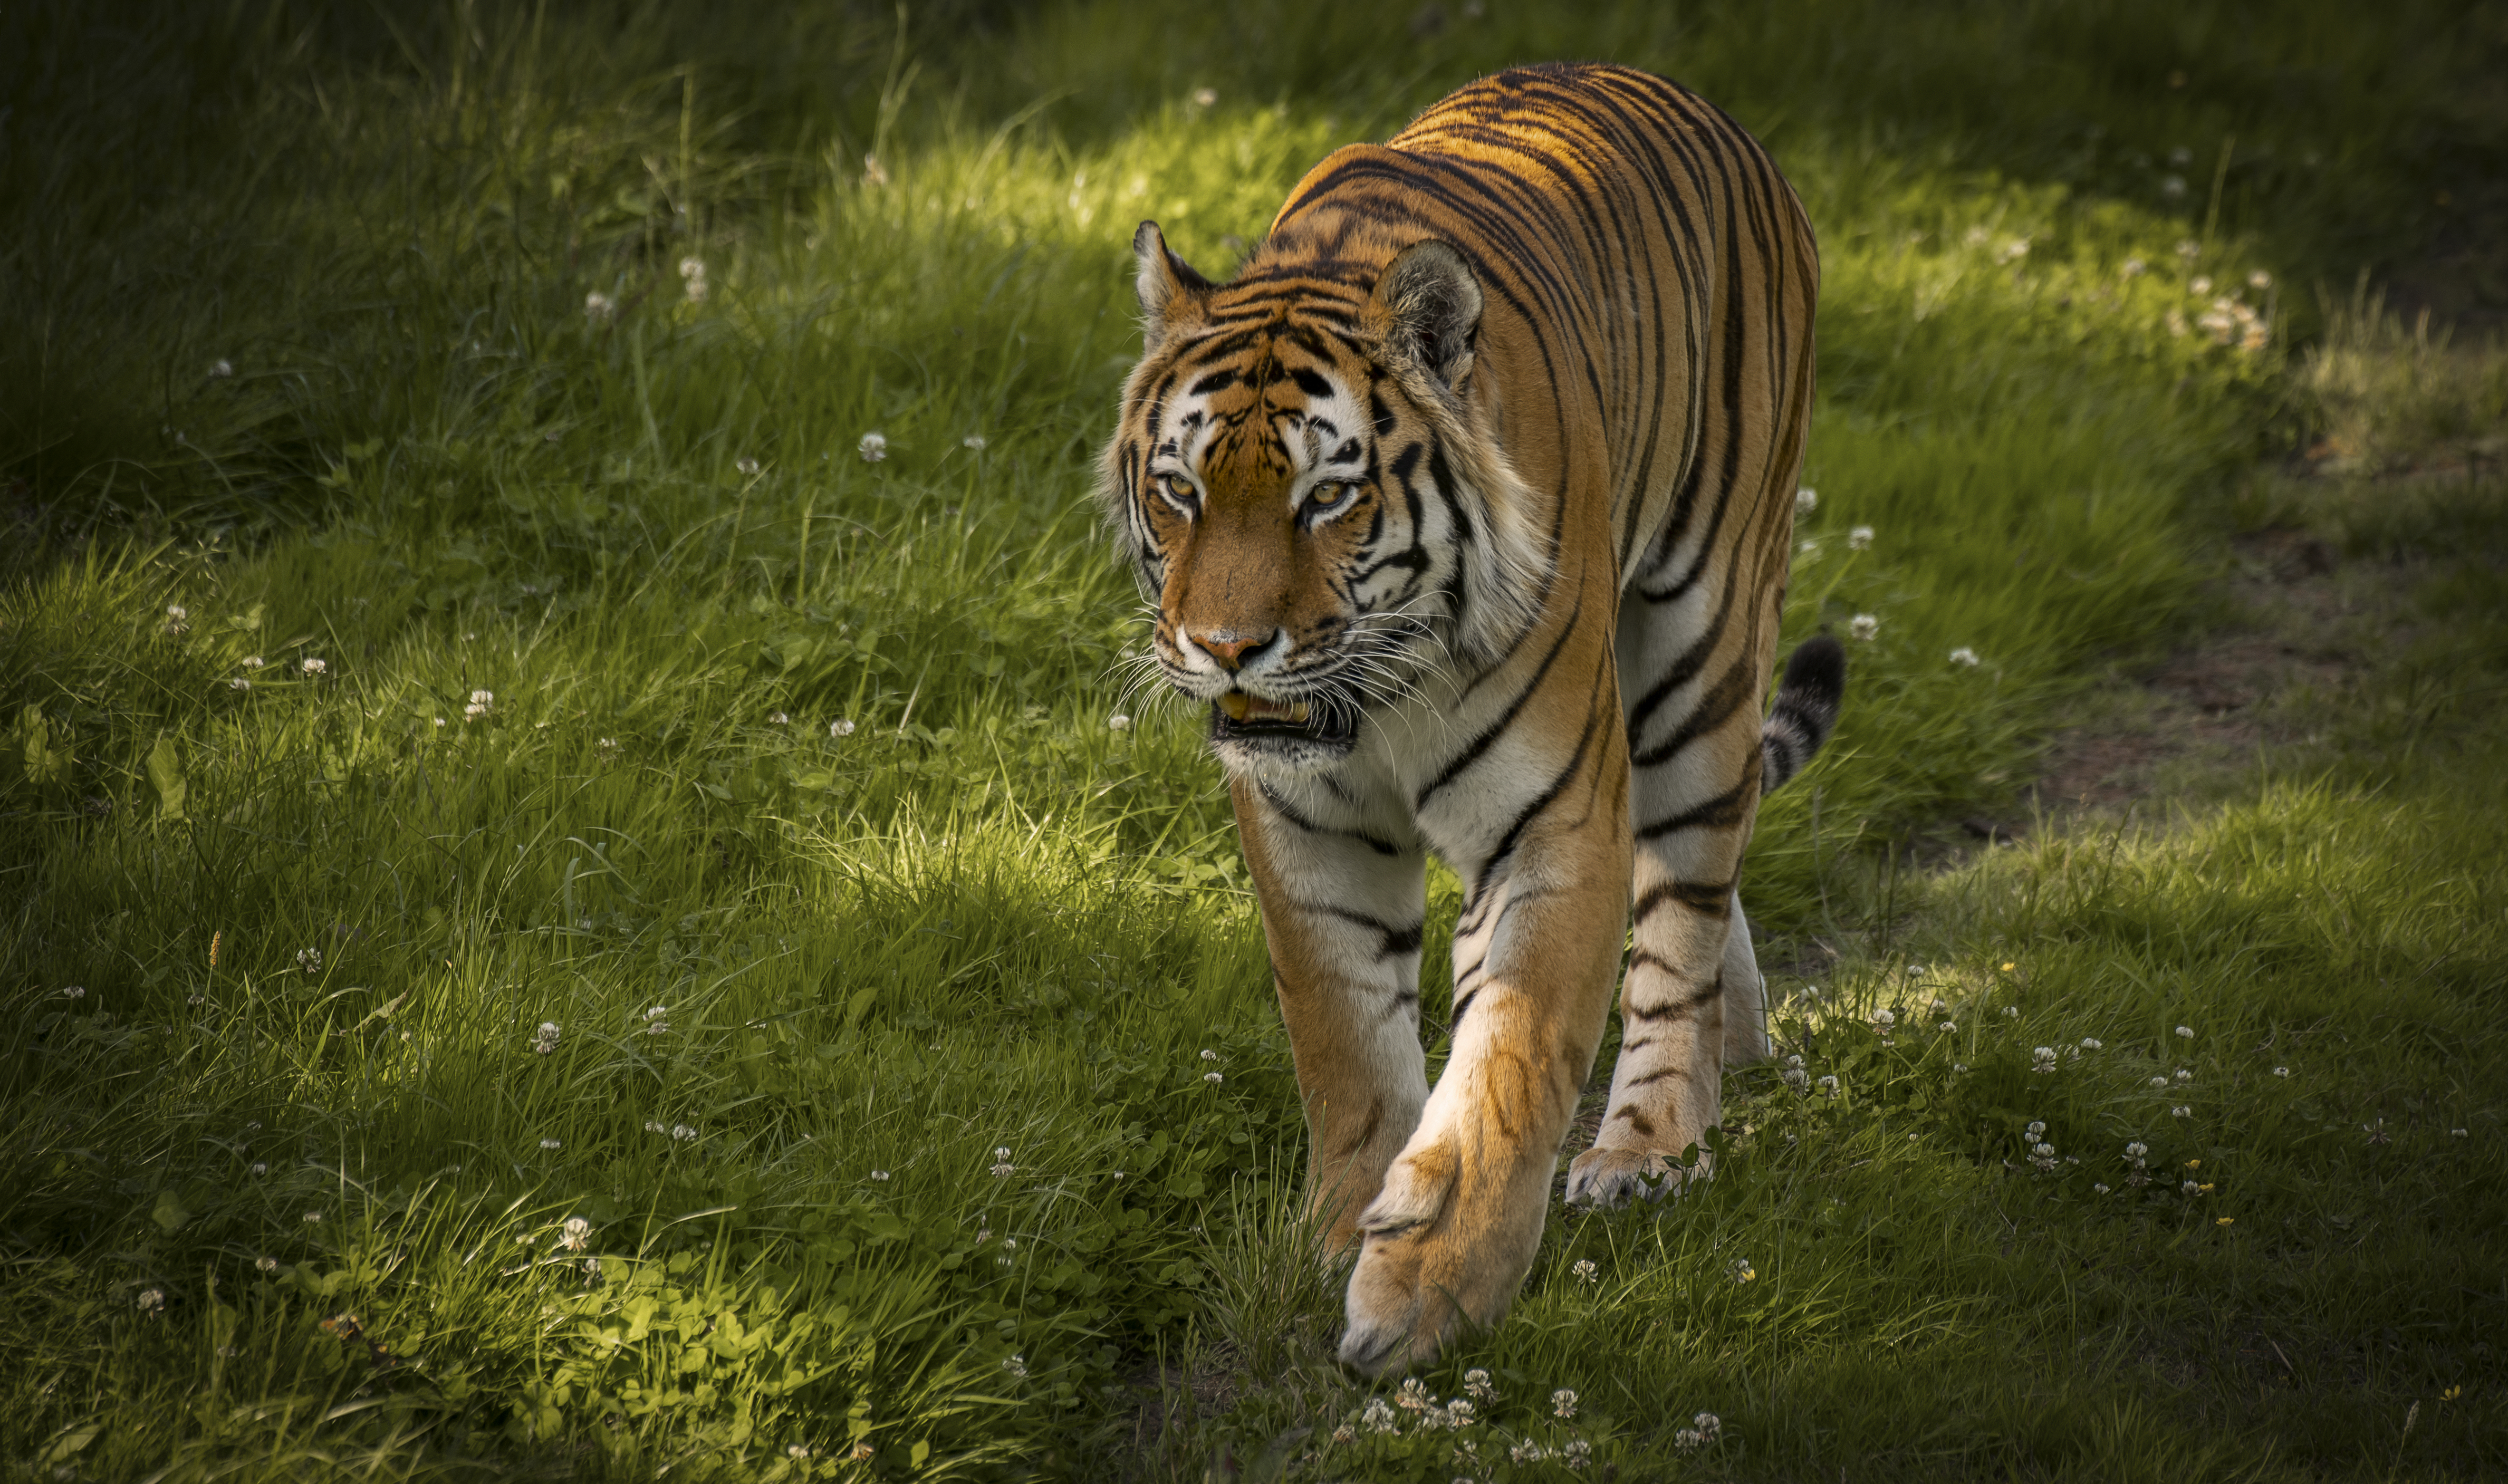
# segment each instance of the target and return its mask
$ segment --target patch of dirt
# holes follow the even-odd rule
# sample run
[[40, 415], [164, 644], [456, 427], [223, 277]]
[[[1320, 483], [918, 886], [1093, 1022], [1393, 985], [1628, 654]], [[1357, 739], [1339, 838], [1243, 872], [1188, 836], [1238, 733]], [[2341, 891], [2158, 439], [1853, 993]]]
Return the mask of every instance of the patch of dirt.
[[[2345, 562], [2328, 543], [2305, 531], [2284, 527], [2235, 537], [2228, 571], [2211, 582], [2208, 597], [2228, 614], [2132, 684], [2086, 702], [2081, 720], [2059, 734], [2047, 759], [2043, 776], [2024, 801], [2032, 815], [2048, 820], [2123, 813], [2161, 797], [2204, 794], [2204, 777], [2241, 768], [2260, 749], [2306, 740], [2312, 711], [2307, 696], [2340, 691], [2391, 647], [2412, 637], [2405, 598], [2413, 584], [2392, 565]], [[1969, 834], [2018, 835], [2016, 823], [1971, 821]]]

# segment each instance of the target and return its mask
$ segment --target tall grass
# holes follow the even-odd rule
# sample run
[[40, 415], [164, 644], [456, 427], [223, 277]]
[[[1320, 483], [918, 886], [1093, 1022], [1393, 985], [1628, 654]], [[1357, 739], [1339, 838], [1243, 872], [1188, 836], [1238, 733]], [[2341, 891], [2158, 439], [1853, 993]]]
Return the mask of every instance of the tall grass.
[[[1225, 802], [1188, 717], [1119, 685], [1135, 605], [1088, 523], [1088, 462], [1134, 342], [1122, 244], [1145, 215], [1199, 265], [1223, 272], [1310, 161], [1502, 58], [1606, 53], [1702, 85], [1773, 141], [1823, 233], [1822, 386], [1788, 639], [1871, 613], [1835, 752], [1763, 811], [1750, 891], [1774, 960], [1847, 946], [1787, 1034], [1844, 1069], [1839, 1099], [1794, 1100], [1769, 1071], [1738, 1082], [1730, 1175], [1683, 1206], [1558, 1224], [1519, 1316], [1457, 1361], [1497, 1371], [1517, 1442], [1644, 1465], [1675, 1445], [1671, 1395], [1721, 1411], [1733, 1468], [1824, 1469], [1840, 1447], [1927, 1469], [2160, 1470], [2196, 1429], [2081, 1347], [2193, 1322], [2154, 1295], [2252, 1272], [2188, 1201], [2110, 1216], [2061, 1181], [2031, 1231], [2146, 1269], [2087, 1312], [2002, 1239], [2024, 1122], [2055, 1123], [2067, 1154], [2165, 1128], [2132, 1078], [2167, 1059], [2162, 1021], [2210, 1005], [2203, 1078], [2247, 1076], [2227, 1047], [2280, 1013], [2254, 973], [2267, 957], [2327, 1025], [2363, 1013], [2352, 987], [2498, 899], [2492, 876], [2411, 884], [2470, 852], [2460, 818], [2347, 781], [2267, 796], [2199, 839], [2253, 868], [2231, 892], [2177, 838], [1997, 863], [1937, 889], [1897, 877], [1887, 848], [1925, 821], [2009, 801], [2089, 660], [2154, 643], [2202, 572], [2194, 538], [2282, 405], [2280, 359], [2198, 323], [2224, 295], [2286, 330], [2278, 283], [2374, 240], [2316, 223], [2413, 191], [2442, 161], [2410, 159], [2460, 60], [2347, 11], [1961, 11], [1922, 38], [1862, 5], [1421, 20], [1285, 6], [1157, 18], [1095, 7], [790, 10], [449, 6], [406, 19], [273, 4], [162, 16], [69, 6], [15, 12], [0, 46], [16, 118], [0, 140], [0, 463], [16, 525], [0, 592], [0, 959], [4, 1302], [0, 1451], [75, 1474], [933, 1476], [1199, 1471], [1213, 1446], [1301, 1468], [1362, 1399], [1320, 1360], [1331, 1301], [1282, 1208], [1301, 1125]], [[2208, 1134], [2349, 1178], [2264, 1085]], [[1848, 1011], [1908, 1001], [1910, 930], [1969, 1039], [1876, 1034]], [[2310, 114], [2245, 90], [2248, 74], [2366, 51], [2397, 86], [2309, 84]], [[2415, 1003], [2481, 1059], [2478, 933]], [[2208, 190], [2165, 191], [2164, 144], [2235, 132]], [[2327, 1462], [2371, 1433], [2372, 1386], [2293, 1446]], [[2115, 1054], [2036, 1081], [2032, 1037], [2103, 1034]], [[2429, 1259], [2490, 1283], [2455, 1206], [2427, 1219]], [[2368, 1078], [2426, 1074], [2416, 1043], [2311, 1096], [2348, 1120]], [[2316, 903], [2393, 901], [2382, 929], [2344, 940]], [[1140, 1403], [1166, 1357], [1228, 1394]], [[2415, 1445], [2488, 1460], [2474, 1423], [2422, 1424]], [[2328, 1356], [2372, 1317], [2309, 1291]], [[2162, 64], [2231, 44], [2239, 65], [2174, 89]], [[1453, 1470], [1410, 1434], [1411, 1455], [1324, 1467]], [[2379, 842], [2355, 860], [2302, 847], [2329, 830]], [[2054, 1393], [2015, 1378], [2063, 1356]]]

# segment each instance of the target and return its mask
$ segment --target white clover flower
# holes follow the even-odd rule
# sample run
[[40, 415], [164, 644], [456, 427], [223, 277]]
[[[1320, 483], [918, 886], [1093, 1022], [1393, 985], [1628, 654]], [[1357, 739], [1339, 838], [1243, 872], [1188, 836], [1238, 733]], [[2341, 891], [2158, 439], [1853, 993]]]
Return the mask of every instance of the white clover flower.
[[1028, 1374], [1027, 1365], [1022, 1354], [1014, 1354], [1002, 1361], [1002, 1369], [1015, 1380], [1024, 1380]]
[[831, 741], [853, 735], [857, 728], [856, 723], [849, 719], [838, 719], [830, 723], [829, 731]]
[[2017, 1006], [2006, 1006], [2003, 1011], [2004, 1017], [2011, 1019], [2017, 1019], [2020, 1013]]
[[322, 956], [317, 948], [308, 947], [299, 950], [295, 957], [296, 967], [303, 973], [309, 976], [319, 975], [322, 967]]
[[1896, 1024], [1896, 1013], [1886, 1008], [1873, 1011], [1870, 1020], [1875, 1029], [1885, 1033], [1894, 1028]]
[[142, 1314], [153, 1317], [163, 1311], [166, 1296], [162, 1290], [154, 1287], [141, 1291], [136, 1297], [136, 1307]]
[[1969, 1069], [1966, 1063], [1959, 1062], [1954, 1062], [1952, 1069], [1955, 1074], [1966, 1073]]
[[599, 751], [603, 753], [614, 752], [619, 745], [614, 738], [607, 737], [597, 738], [596, 746]]
[[302, 1219], [305, 1224], [314, 1225], [321, 1223], [324, 1218], [320, 1211], [308, 1211], [303, 1214]]
[[257, 1270], [265, 1274], [275, 1274], [280, 1265], [276, 1258], [265, 1255], [256, 1259], [255, 1266]]
[[962, 447], [975, 452], [982, 452], [987, 446], [987, 441], [982, 434], [970, 434], [962, 439]]
[[1702, 1412], [1693, 1419], [1695, 1427], [1710, 1443], [1720, 1438], [1721, 1426], [1720, 1419], [1714, 1413]]
[[2150, 1078], [2150, 1086], [2163, 1089], [2169, 1086], [2169, 1079], [2163, 1075], [2158, 1075]]
[[2184, 1118], [2191, 1117], [2191, 1105], [2180, 1104], [2172, 1107], [2171, 1112], [2173, 1117]]
[[1973, 648], [1963, 646], [1952, 649], [1948, 656], [1949, 663], [1966, 668], [1974, 668], [1980, 664], [1980, 658]]
[[2121, 275], [2128, 278], [2141, 276], [2147, 271], [2147, 265], [2141, 257], [2129, 257], [2121, 267]]
[[658, 1121], [648, 1120], [643, 1125], [645, 1132], [667, 1134], [669, 1131], [666, 1125]]
[[267, 1162], [256, 1162], [248, 1167], [248, 1173], [255, 1178], [267, 1177], [269, 1168]]
[[2175, 1028], [2175, 1035], [2181, 1038], [2191, 1039], [2194, 1036], [2194, 1032], [2191, 1026], [2185, 1025], [2180, 1025]]
[[2191, 239], [2179, 241], [2174, 250], [2181, 259], [2191, 262], [2199, 257], [2201, 250], [2199, 242]]
[[1470, 1425], [1474, 1419], [1475, 1406], [1469, 1399], [1456, 1398], [1444, 1407], [1448, 1426], [1458, 1428]]
[[1859, 525], [1851, 529], [1848, 538], [1848, 544], [1851, 550], [1863, 550], [1871, 545], [1875, 537], [1875, 529], [1867, 525]]
[[2095, 1194], [2103, 1196], [2111, 1192], [2111, 1187], [2102, 1182], [2094, 1182], [2092, 1189]]
[[609, 322], [616, 315], [616, 305], [610, 296], [596, 290], [587, 293], [584, 302], [584, 311], [588, 319], [595, 324]]
[[2190, 292], [2198, 296], [2210, 293], [2212, 286], [2212, 279], [2207, 276], [2197, 276], [2189, 282]]
[[300, 664], [301, 673], [309, 677], [318, 677], [327, 673], [327, 661], [317, 657], [305, 657]]
[[888, 1182], [892, 1177], [888, 1170], [874, 1169], [869, 1173], [869, 1178], [875, 1182]]
[[1798, 488], [1795, 498], [1795, 511], [1798, 516], [1812, 513], [1817, 507], [1819, 500], [1818, 491], [1810, 487]]
[[2200, 1188], [2197, 1181], [2192, 1178], [2187, 1178], [2181, 1182], [2181, 1193], [2190, 1197], [2197, 1194]]
[[1819, 557], [1822, 548], [1820, 540], [1816, 538], [1804, 539], [1799, 545], [1798, 552], [1805, 561], [1815, 560]]
[[1869, 613], [1860, 613], [1853, 616], [1849, 625], [1850, 633], [1853, 638], [1860, 641], [1870, 641], [1877, 635], [1879, 620], [1877, 616]]
[[692, 1127], [682, 1124], [674, 1124], [670, 1131], [670, 1136], [676, 1141], [694, 1141], [698, 1136], [698, 1131]]
[[562, 1033], [562, 1027], [556, 1022], [541, 1022], [536, 1029], [530, 1048], [538, 1055], [549, 1055], [557, 1049]]
[[1726, 1272], [1731, 1280], [1737, 1284], [1745, 1284], [1754, 1280], [1757, 1275], [1753, 1266], [1748, 1259], [1737, 1259], [1727, 1265]]
[[797, 1460], [806, 1460], [812, 1456], [812, 1450], [804, 1444], [789, 1444], [786, 1450], [788, 1457]]
[[2096, 1038], [2084, 1038], [2080, 1044], [2082, 1050], [2094, 1051], [2103, 1049], [2103, 1043]]
[[1015, 1167], [1007, 1161], [999, 1161], [990, 1167], [990, 1173], [997, 1178], [1008, 1178], [1015, 1172]]
[[2044, 1073], [2050, 1073], [2055, 1070], [2057, 1055], [2053, 1047], [2040, 1046], [2033, 1050], [2033, 1071]]
[[706, 266], [700, 257], [689, 256], [682, 259], [678, 266], [679, 274], [685, 282], [686, 297], [690, 302], [703, 303], [708, 296]]
[[873, 431], [865, 433], [858, 442], [857, 451], [863, 462], [874, 464], [881, 462], [887, 457], [888, 442], [883, 433]]
[[745, 477], [755, 478], [761, 471], [761, 464], [756, 458], [744, 456], [735, 462], [735, 470]]
[[2452, 1128], [2449, 1136], [2456, 1138], [2469, 1138], [2469, 1128]]
[[2278, 1078], [2288, 1078], [2291, 1074], [2291, 1069], [2285, 1065], [2278, 1065], [2272, 1068], [2272, 1075]]
[[1955, 1032], [1958, 1028], [1955, 1020], [1946, 1020], [1937, 1023], [1936, 1027], [1936, 1032]]
[[229, 688], [240, 691], [248, 691], [251, 687], [251, 682], [241, 677], [235, 677], [228, 681]]
[[1785, 1084], [1798, 1090], [1805, 1088], [1808, 1081], [1808, 1075], [1800, 1066], [1786, 1068], [1782, 1074], [1782, 1079]]
[[1126, 714], [1118, 712], [1110, 716], [1106, 723], [1109, 729], [1118, 732], [1128, 730], [1132, 723], [1132, 719]]
[[1591, 1284], [1597, 1281], [1599, 1273], [1598, 1265], [1591, 1259], [1580, 1259], [1571, 1266], [1570, 1272], [1575, 1280], [1581, 1284]]
[[1494, 1401], [1496, 1396], [1490, 1375], [1486, 1370], [1476, 1368], [1467, 1371], [1464, 1378], [1465, 1390], [1468, 1394], [1485, 1403]]
[[2179, 1068], [2173, 1074], [2175, 1081], [2181, 1083], [2192, 1082], [2194, 1075], [2190, 1069]]
[[553, 1151], [562, 1148], [562, 1141], [553, 1137], [544, 1137], [538, 1140], [538, 1144], [541, 1149]]
[[1194, 104], [1199, 107], [1207, 108], [1214, 106], [1217, 100], [1217, 93], [1212, 88], [1204, 87], [1197, 90], [1192, 96]]
[[1223, 1082], [1223, 1074], [1214, 1070], [1204, 1074], [1203, 1079], [1207, 1084], [1218, 1085]]
[[2045, 1132], [2047, 1126], [2043, 1121], [2033, 1121], [2025, 1127], [2024, 1133], [2033, 1140]]
[[2250, 274], [2247, 280], [2250, 286], [2259, 290], [2268, 289], [2273, 281], [2271, 275], [2265, 270], [2256, 270]]
[[1553, 1416], [1565, 1420], [1572, 1420], [1576, 1414], [1578, 1394], [1572, 1390], [1563, 1388], [1553, 1391], [1551, 1397]]
[[1564, 1466], [1573, 1471], [1580, 1471], [1590, 1464], [1592, 1447], [1588, 1440], [1576, 1439], [1566, 1444], [1561, 1453], [1561, 1461]]
[[266, 661], [262, 656], [252, 655], [244, 658], [241, 662], [242, 667], [249, 669], [257, 669], [265, 667]]
[[1361, 1414], [1360, 1421], [1371, 1432], [1383, 1433], [1399, 1431], [1399, 1420], [1393, 1408], [1382, 1397], [1375, 1397], [1370, 1399]]

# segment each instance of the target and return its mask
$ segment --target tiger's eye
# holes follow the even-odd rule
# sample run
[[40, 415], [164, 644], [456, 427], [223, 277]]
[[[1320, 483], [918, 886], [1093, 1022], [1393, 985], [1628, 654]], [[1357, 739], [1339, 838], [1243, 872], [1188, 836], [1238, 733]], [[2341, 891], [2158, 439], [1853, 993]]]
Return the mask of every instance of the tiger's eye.
[[1164, 485], [1167, 493], [1179, 501], [1190, 501], [1198, 498], [1198, 494], [1191, 481], [1180, 475], [1171, 474], [1164, 477]]
[[1351, 493], [1352, 487], [1346, 484], [1329, 484], [1316, 487], [1308, 498], [1309, 507], [1320, 510], [1331, 509], [1346, 500]]

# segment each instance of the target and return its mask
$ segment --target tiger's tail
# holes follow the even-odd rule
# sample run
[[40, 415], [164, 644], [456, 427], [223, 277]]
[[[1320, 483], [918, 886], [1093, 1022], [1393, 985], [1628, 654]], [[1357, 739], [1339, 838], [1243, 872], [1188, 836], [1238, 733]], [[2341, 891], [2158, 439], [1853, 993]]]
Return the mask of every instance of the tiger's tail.
[[1829, 735], [1838, 716], [1845, 677], [1845, 651], [1833, 637], [1824, 635], [1805, 640], [1789, 656], [1771, 711], [1762, 725], [1762, 796], [1782, 786], [1807, 764]]

